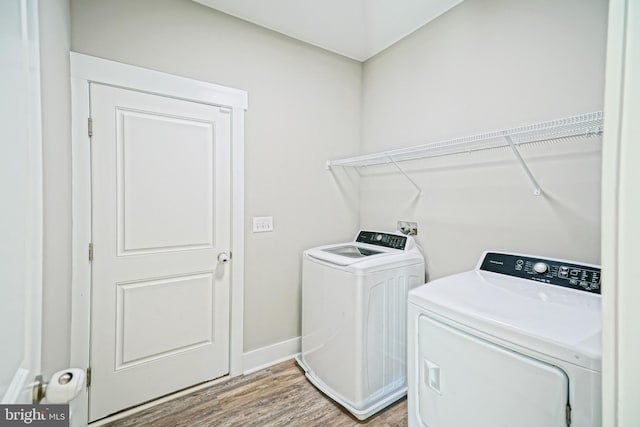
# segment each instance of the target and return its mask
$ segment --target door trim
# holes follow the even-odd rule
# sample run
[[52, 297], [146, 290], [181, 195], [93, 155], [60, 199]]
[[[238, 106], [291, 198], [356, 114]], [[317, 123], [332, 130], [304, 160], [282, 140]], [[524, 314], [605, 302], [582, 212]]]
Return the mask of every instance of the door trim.
[[640, 157], [637, 141], [640, 136], [640, 127], [636, 118], [640, 112], [640, 81], [637, 70], [640, 65], [640, 0], [612, 0], [609, 5], [604, 106], [606, 125], [603, 142], [601, 203], [602, 209], [602, 243], [601, 248], [602, 270], [602, 282], [607, 284], [602, 290], [603, 343], [602, 368], [602, 396], [603, 412], [602, 425], [606, 427], [619, 427], [635, 424], [640, 417], [637, 401], [640, 394], [640, 386], [636, 379], [640, 377], [640, 368], [635, 362], [640, 354], [636, 325], [640, 318], [636, 304], [640, 295], [637, 285], [635, 264], [639, 247], [637, 239], [640, 228], [638, 217], [640, 210], [636, 187], [640, 174], [636, 165]]
[[[91, 196], [90, 141], [88, 133], [88, 119], [90, 111], [89, 83], [93, 82], [201, 103], [229, 108], [231, 113], [231, 248], [233, 260], [230, 264], [230, 311], [229, 376], [242, 375], [243, 335], [244, 263], [244, 114], [248, 107], [248, 94], [244, 91], [81, 54], [71, 51], [72, 133], [72, 211], [73, 215], [72, 252], [71, 366], [88, 368], [90, 360], [90, 337], [91, 267], [88, 256], [88, 246], [91, 241]], [[71, 410], [76, 414], [75, 420], [85, 425], [88, 418], [88, 394], [86, 388], [79, 398], [73, 401]]]

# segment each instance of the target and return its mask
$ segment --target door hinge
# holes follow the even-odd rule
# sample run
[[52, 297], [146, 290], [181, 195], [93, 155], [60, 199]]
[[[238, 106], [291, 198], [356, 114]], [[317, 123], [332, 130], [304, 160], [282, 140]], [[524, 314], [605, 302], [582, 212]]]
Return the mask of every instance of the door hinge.
[[567, 403], [566, 408], [566, 425], [569, 426], [571, 425], [571, 407], [569, 403]]
[[86, 370], [86, 385], [88, 389], [91, 385], [92, 375], [92, 371], [91, 367], [88, 367]]
[[93, 133], [93, 122], [91, 117], [89, 117], [88, 120], [88, 136], [91, 137], [92, 137]]
[[88, 257], [90, 262], [92, 262], [94, 257], [94, 252], [93, 243], [89, 243], [88, 250]]

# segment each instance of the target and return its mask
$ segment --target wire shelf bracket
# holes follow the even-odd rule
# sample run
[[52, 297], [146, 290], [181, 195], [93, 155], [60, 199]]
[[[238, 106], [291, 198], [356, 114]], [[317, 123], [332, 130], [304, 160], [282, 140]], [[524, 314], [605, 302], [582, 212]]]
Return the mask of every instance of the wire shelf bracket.
[[514, 143], [511, 137], [505, 134], [505, 139], [512, 149], [515, 157], [516, 157], [520, 164], [523, 169], [532, 183], [534, 187], [534, 192], [533, 190], [534, 195], [539, 196], [543, 193], [540, 186], [528, 167], [526, 163], [522, 157], [518, 149]]
[[535, 195], [542, 195], [542, 189], [521, 155], [518, 147], [525, 144], [548, 141], [552, 142], [576, 138], [586, 138], [603, 134], [603, 115], [601, 111], [592, 112], [529, 125], [459, 138], [353, 157], [326, 161], [326, 168], [330, 170], [335, 167], [352, 167], [356, 168], [379, 165], [390, 164], [394, 165], [398, 170], [418, 191], [421, 196], [423, 192], [420, 187], [402, 168], [399, 163], [405, 161], [415, 160], [506, 147], [510, 147], [519, 163], [533, 185]]
[[418, 195], [421, 196], [424, 194], [423, 190], [401, 167], [391, 156], [388, 156], [389, 161], [398, 169], [401, 173], [418, 191]]

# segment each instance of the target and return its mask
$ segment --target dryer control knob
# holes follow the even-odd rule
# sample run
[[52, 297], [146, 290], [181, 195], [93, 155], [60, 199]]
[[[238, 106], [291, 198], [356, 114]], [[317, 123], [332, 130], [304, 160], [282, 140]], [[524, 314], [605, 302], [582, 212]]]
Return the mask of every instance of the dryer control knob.
[[545, 263], [541, 262], [537, 262], [539, 263], [534, 264], [533, 269], [536, 273], [541, 274], [548, 272], [549, 268], [549, 266]]

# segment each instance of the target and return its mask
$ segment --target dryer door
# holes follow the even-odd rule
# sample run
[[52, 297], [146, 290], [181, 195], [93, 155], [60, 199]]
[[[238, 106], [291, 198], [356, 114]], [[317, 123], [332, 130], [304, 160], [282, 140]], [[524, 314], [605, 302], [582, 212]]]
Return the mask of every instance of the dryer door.
[[504, 348], [422, 315], [419, 322], [418, 370], [419, 374], [418, 399], [419, 416], [424, 426], [433, 427], [541, 427], [567, 427], [568, 378], [565, 373], [559, 368]]

